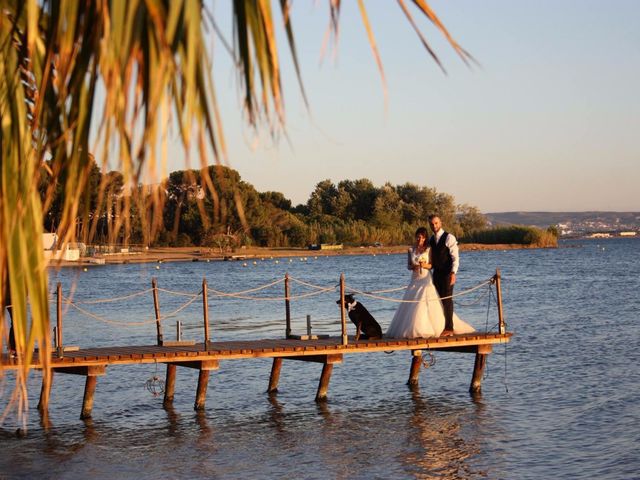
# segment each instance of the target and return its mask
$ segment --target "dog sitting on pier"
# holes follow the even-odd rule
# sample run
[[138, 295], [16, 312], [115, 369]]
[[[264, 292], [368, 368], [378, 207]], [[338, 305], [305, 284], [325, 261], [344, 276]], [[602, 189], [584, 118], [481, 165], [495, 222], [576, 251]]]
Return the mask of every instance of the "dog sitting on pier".
[[[375, 319], [365, 307], [359, 302], [355, 300], [352, 294], [346, 294], [344, 297], [344, 304], [347, 309], [349, 318], [354, 324], [356, 327], [356, 340], [363, 339], [378, 339], [382, 338], [382, 331], [381, 327]], [[336, 303], [340, 304], [341, 300], [337, 300]]]

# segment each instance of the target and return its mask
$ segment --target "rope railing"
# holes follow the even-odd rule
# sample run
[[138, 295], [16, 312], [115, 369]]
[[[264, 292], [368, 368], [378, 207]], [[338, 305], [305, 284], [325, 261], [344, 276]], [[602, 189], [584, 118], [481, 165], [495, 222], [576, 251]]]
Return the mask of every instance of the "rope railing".
[[70, 298], [65, 298], [65, 303], [70, 303], [72, 302], [78, 305], [82, 304], [87, 305], [96, 304], [107, 303], [126, 300], [149, 293], [153, 289], [146, 289], [128, 295], [117, 297], [99, 299], [91, 300], [77, 301], [73, 302]]
[[66, 303], [80, 312], [85, 315], [89, 317], [104, 323], [112, 325], [127, 327], [139, 326], [148, 324], [156, 322], [155, 317], [148, 320], [136, 322], [125, 322], [108, 319], [95, 314], [84, 309], [77, 304], [73, 302], [66, 302]]
[[[179, 296], [191, 297], [195, 297], [199, 296], [202, 292], [194, 293], [187, 292], [183, 292], [168, 290], [163, 288], [157, 287], [157, 291], [158, 291], [172, 295]], [[153, 289], [153, 288], [149, 290], [147, 291], [152, 291]]]
[[[293, 277], [289, 277], [291, 281], [307, 287], [316, 289], [316, 291], [296, 295], [268, 297], [260, 297], [245, 295], [248, 293], [252, 293], [266, 289], [282, 283], [285, 279], [280, 279], [254, 288], [235, 292], [225, 292], [209, 287], [209, 293], [214, 296], [256, 301], [273, 301], [294, 300], [310, 297], [337, 290], [337, 285], [326, 287], [312, 284]], [[149, 293], [153, 288], [132, 293], [128, 295], [101, 299], [78, 301], [74, 301], [67, 297], [63, 297], [63, 302], [73, 306], [84, 313], [89, 313], [77, 306], [82, 305], [88, 305], [106, 303], [126, 300]], [[350, 292], [371, 298], [398, 303], [417, 303], [422, 300], [408, 300], [379, 296], [378, 293], [388, 293], [403, 290], [407, 287], [399, 287], [385, 290], [367, 291], [350, 288]], [[175, 291], [157, 287], [158, 291], [172, 295], [189, 297], [192, 298], [172, 314], [173, 316], [190, 304], [201, 295], [202, 291], [196, 293]], [[482, 287], [493, 283], [493, 277], [488, 280], [468, 289], [446, 297], [440, 297], [440, 299], [456, 298], [470, 293]], [[468, 306], [475, 305], [482, 297], [462, 306]], [[168, 315], [162, 318], [169, 318]]]
[[455, 300], [455, 303], [460, 306], [465, 307], [470, 307], [479, 303], [488, 296], [490, 296], [492, 291], [492, 283], [490, 283], [486, 286], [489, 287], [483, 292], [474, 300], [470, 302], [466, 303], [462, 302], [458, 299]]
[[280, 283], [284, 282], [284, 277], [283, 279], [279, 279], [267, 284], [259, 286], [254, 288], [236, 292], [223, 292], [216, 290], [210, 289], [213, 291], [215, 291], [218, 296], [225, 296], [244, 295], [248, 293], [252, 293], [254, 292], [263, 290], [276, 285]]
[[[396, 303], [419, 303], [423, 301], [422, 299], [418, 300], [408, 300], [400, 299], [389, 297], [385, 297], [377, 295], [373, 292], [362, 291], [350, 287], [349, 291], [353, 293], [380, 300], [393, 302]], [[434, 297], [434, 300], [438, 298], [441, 300], [459, 297], [460, 296], [466, 295], [484, 286], [489, 285], [493, 282], [493, 276], [492, 278], [477, 285], [471, 288], [446, 297]], [[394, 292], [395, 290], [389, 290]]]
[[288, 278], [292, 281], [301, 285], [305, 286], [319, 290], [327, 291], [336, 289], [338, 285], [337, 284], [330, 287], [324, 287], [312, 284], [301, 280], [294, 277], [289, 276]]
[[[324, 290], [320, 291], [310, 292], [303, 294], [286, 296], [286, 295], [274, 297], [261, 297], [241, 295], [234, 293], [223, 292], [210, 288], [210, 292], [214, 293], [214, 296], [256, 301], [274, 301], [295, 300], [305, 298], [322, 294], [329, 290]], [[330, 290], [331, 290], [335, 290], [334, 286]]]
[[[287, 276], [252, 288], [234, 292], [226, 292], [208, 287], [205, 279], [203, 279], [203, 288], [198, 293], [175, 291], [158, 287], [154, 278], [152, 288], [143, 290], [126, 295], [108, 298], [76, 301], [62, 295], [61, 287], [59, 283], [56, 291], [58, 316], [56, 339], [59, 355], [63, 355], [62, 340], [62, 317], [61, 304], [67, 304], [84, 315], [104, 323], [120, 326], [141, 326], [156, 322], [158, 331], [158, 345], [162, 344], [162, 323], [167, 320], [176, 316], [198, 299], [202, 297], [205, 334], [205, 345], [208, 341], [208, 306], [210, 297], [229, 298], [252, 301], [284, 301], [287, 326], [285, 337], [291, 338], [291, 319], [298, 319], [290, 315], [290, 301], [308, 298], [336, 291], [339, 286], [341, 294], [345, 292], [345, 283], [343, 274], [338, 285], [321, 286], [296, 278]], [[122, 321], [105, 318], [88, 310], [80, 305], [96, 305], [110, 302], [123, 301], [149, 293], [153, 292], [154, 305], [156, 309], [155, 317], [139, 321]], [[488, 296], [490, 301], [487, 307], [487, 322], [492, 299], [498, 307], [498, 327], [501, 334], [505, 332], [505, 323], [502, 311], [499, 269], [493, 277], [472, 287], [447, 297], [440, 297], [426, 298], [427, 302], [436, 301], [468, 295], [484, 287], [488, 287], [485, 292], [470, 302], [460, 304], [465, 307], [475, 305]], [[426, 300], [407, 300], [380, 295], [405, 290], [407, 286], [371, 291], [349, 288], [349, 292], [382, 301], [397, 303], [418, 303]], [[188, 297], [187, 301], [168, 314], [160, 315], [158, 297], [158, 291], [170, 295]], [[250, 295], [273, 287], [283, 282], [285, 287], [283, 295], [269, 296]], [[345, 310], [341, 307], [340, 320], [342, 327], [342, 341], [345, 346], [348, 341], [346, 335]], [[292, 294], [289, 281], [313, 291], [301, 293]], [[322, 320], [338, 320], [334, 315], [315, 318]], [[491, 286], [496, 285], [495, 294]]]
[[101, 322], [113, 325], [122, 326], [139, 326], [148, 324], [169, 319], [176, 316], [178, 313], [186, 308], [201, 296], [202, 292], [199, 293], [170, 313], [166, 315], [164, 315], [157, 319], [153, 318], [141, 321], [121, 321], [104, 318], [81, 307], [79, 302], [75, 302], [68, 298], [63, 297], [63, 302], [68, 305], [74, 308], [83, 314], [91, 318], [93, 318]]

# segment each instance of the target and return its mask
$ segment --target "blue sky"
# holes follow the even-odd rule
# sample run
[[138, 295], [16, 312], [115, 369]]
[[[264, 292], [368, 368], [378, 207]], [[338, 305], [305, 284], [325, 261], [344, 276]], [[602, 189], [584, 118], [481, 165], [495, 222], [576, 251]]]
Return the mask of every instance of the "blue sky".
[[[366, 1], [387, 77], [389, 97], [386, 111], [380, 78], [354, 0], [343, 1], [340, 39], [335, 60], [330, 54], [321, 62], [322, 41], [328, 23], [327, 1], [295, 0], [293, 18], [304, 82], [312, 112], [304, 108], [285, 44], [281, 50], [288, 138], [274, 142], [267, 133], [255, 134], [243, 123], [235, 75], [220, 44], [214, 49], [214, 72], [223, 115], [230, 165], [259, 190], [281, 191], [295, 203], [305, 202], [317, 183], [328, 178], [336, 183], [344, 179], [370, 178], [376, 185], [412, 182], [452, 194], [458, 203], [477, 205], [483, 212], [522, 210], [609, 210], [640, 211], [637, 187], [640, 176], [640, 27], [640, 1], [535, 1], [486, 0], [432, 1], [431, 5], [461, 45], [479, 61], [482, 67], [467, 68], [428, 21], [419, 22], [449, 72], [445, 76], [425, 51], [395, 1]], [[230, 14], [226, 2], [217, 2], [214, 11], [223, 28]], [[179, 160], [169, 165], [171, 171], [185, 167]], [[176, 144], [173, 159], [183, 158]]]

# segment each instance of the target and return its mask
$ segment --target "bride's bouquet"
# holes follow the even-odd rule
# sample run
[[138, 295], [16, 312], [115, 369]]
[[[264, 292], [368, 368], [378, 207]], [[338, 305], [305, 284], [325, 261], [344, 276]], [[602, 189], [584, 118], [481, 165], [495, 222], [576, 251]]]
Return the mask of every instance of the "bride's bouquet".
[[420, 254], [418, 254], [411, 248], [409, 248], [408, 253], [408, 262], [411, 267], [420, 267], [420, 273], [422, 273], [423, 264], [429, 264], [429, 248]]
[[429, 251], [427, 248], [427, 250], [418, 256], [417, 260], [416, 260], [418, 264], [425, 263], [429, 263]]

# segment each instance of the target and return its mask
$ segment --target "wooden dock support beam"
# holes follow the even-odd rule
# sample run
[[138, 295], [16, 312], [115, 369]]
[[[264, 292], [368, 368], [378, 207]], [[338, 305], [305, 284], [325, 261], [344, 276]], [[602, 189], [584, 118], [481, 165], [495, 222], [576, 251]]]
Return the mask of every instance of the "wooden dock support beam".
[[410, 371], [409, 379], [407, 383], [410, 386], [417, 386], [419, 383], [419, 375], [421, 367], [422, 361], [422, 350], [412, 350], [412, 359]]
[[62, 283], [58, 282], [56, 288], [56, 315], [57, 321], [55, 341], [58, 358], [62, 358], [64, 354], [63, 340], [62, 323], [62, 289], [61, 284]]
[[333, 363], [324, 363], [321, 376], [319, 383], [315, 401], [318, 402], [327, 401], [327, 396], [328, 388], [332, 372], [333, 367]]
[[501, 274], [499, 269], [496, 269], [496, 273], [494, 277], [495, 278], [496, 292], [496, 298], [498, 311], [499, 323], [499, 328], [498, 330], [500, 334], [506, 333], [506, 327], [504, 319], [503, 307], [502, 303], [501, 280]]
[[[333, 364], [338, 363], [342, 363], [343, 359], [343, 354], [312, 355], [289, 356], [280, 358], [276, 357], [274, 359], [274, 368], [276, 364], [275, 360], [286, 358], [288, 360], [294, 360], [308, 362], [322, 363], [323, 367], [315, 399], [318, 402], [326, 401], [327, 397], [328, 388], [333, 368]], [[278, 367], [278, 376], [279, 374], [280, 367]]]
[[471, 382], [469, 391], [472, 395], [481, 393], [481, 384], [484, 371], [488, 354], [492, 352], [492, 345], [481, 345], [477, 347], [477, 352], [475, 357], [474, 368]]
[[206, 278], [203, 278], [202, 284], [203, 306], [204, 335], [204, 350], [206, 351], [208, 347], [210, 340], [209, 323], [208, 302], [208, 288]]
[[194, 410], [199, 411], [204, 410], [205, 406], [206, 396], [210, 371], [208, 370], [200, 370], [199, 375], [195, 402], [194, 406]]
[[48, 408], [51, 390], [52, 385], [53, 381], [53, 369], [48, 377], [43, 373], [42, 383], [40, 396], [38, 406], [37, 408], [41, 415], [46, 415], [48, 412]]
[[346, 321], [346, 311], [344, 299], [346, 287], [345, 286], [345, 278], [343, 272], [340, 277], [340, 283], [339, 281], [340, 289], [340, 298], [341, 320], [342, 346], [346, 346], [348, 343], [348, 339]]
[[291, 325], [290, 302], [290, 292], [289, 277], [288, 273], [285, 273], [284, 284], [285, 306], [285, 317], [286, 323], [285, 334], [285, 338], [289, 338], [291, 335]]
[[158, 293], [157, 282], [156, 278], [152, 278], [152, 289], [154, 305], [155, 318], [156, 322], [157, 334], [157, 345], [163, 345], [163, 334], [161, 322], [160, 310]]
[[[94, 365], [58, 368], [52, 368], [51, 373], [53, 379], [53, 372], [63, 373], [68, 374], [86, 376], [86, 380], [82, 408], [80, 419], [91, 419], [95, 390], [98, 376], [103, 376], [106, 372], [106, 364], [94, 364]], [[41, 398], [40, 402], [42, 406], [42, 412], [48, 406], [49, 392], [41, 392]], [[51, 385], [48, 386], [50, 391]], [[43, 383], [43, 389], [45, 387]], [[39, 409], [41, 408], [39, 404]]]
[[279, 380], [282, 363], [282, 357], [274, 357], [271, 371], [267, 393], [275, 393], [279, 390], [277, 388]]
[[94, 398], [94, 395], [97, 382], [97, 377], [88, 375], [86, 378], [85, 390], [84, 391], [83, 404], [80, 419], [86, 419], [91, 418]]
[[168, 363], [167, 366], [165, 384], [165, 388], [163, 404], [163, 408], [170, 408], [173, 404], [175, 389], [176, 372], [177, 368], [175, 364], [171, 363]]
[[[219, 368], [219, 364], [218, 360], [202, 360], [204, 361], [182, 362], [178, 362], [173, 365], [198, 369], [199, 371], [198, 383], [196, 393], [196, 397], [194, 405], [194, 410], [199, 411], [204, 410], [209, 377], [211, 370], [216, 370]], [[169, 376], [169, 368], [167, 374]]]
[[475, 358], [473, 374], [469, 392], [472, 394], [477, 394], [481, 393], [481, 384], [484, 370], [486, 363], [486, 354], [477, 353]]

